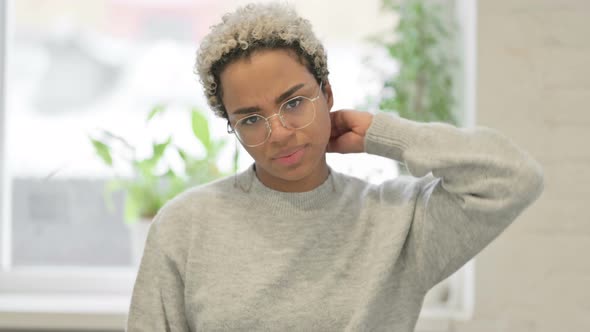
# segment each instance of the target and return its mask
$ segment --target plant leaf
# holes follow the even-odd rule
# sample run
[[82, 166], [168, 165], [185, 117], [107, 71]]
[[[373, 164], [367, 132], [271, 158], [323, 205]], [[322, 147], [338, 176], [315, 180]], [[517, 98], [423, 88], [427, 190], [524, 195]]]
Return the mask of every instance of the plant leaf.
[[184, 150], [179, 147], [176, 147], [176, 149], [179, 155], [185, 164], [189, 162], [189, 158], [188, 154]]
[[237, 173], [239, 161], [239, 150], [236, 146], [236, 148], [233, 155], [233, 172], [236, 173]]
[[202, 143], [206, 150], [209, 150], [211, 145], [210, 140], [209, 125], [207, 119], [198, 109], [194, 108], [191, 113], [192, 121], [192, 127], [193, 133], [198, 140]]
[[98, 155], [108, 166], [112, 166], [113, 164], [112, 156], [111, 155], [109, 146], [107, 145], [103, 142], [97, 139], [90, 138], [91, 141]]
[[151, 159], [154, 164], [158, 164], [157, 163], [164, 153], [166, 149], [171, 142], [171, 137], [168, 137], [168, 138], [165, 142], [161, 143], [154, 143], [153, 146], [153, 155]]
[[139, 206], [140, 204], [134, 195], [130, 192], [128, 192], [125, 200], [125, 204], [124, 219], [126, 223], [130, 224], [134, 223], [139, 220], [140, 214], [140, 208]]
[[146, 120], [146, 122], [148, 122], [159, 113], [163, 113], [166, 109], [164, 105], [157, 105], [153, 107], [151, 111], [150, 111]]

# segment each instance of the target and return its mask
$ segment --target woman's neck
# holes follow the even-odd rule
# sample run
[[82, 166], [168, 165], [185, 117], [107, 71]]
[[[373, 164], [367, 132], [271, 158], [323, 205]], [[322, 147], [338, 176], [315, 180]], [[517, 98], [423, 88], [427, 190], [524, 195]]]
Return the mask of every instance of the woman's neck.
[[274, 190], [284, 192], [307, 192], [316, 188], [326, 181], [329, 175], [329, 168], [326, 162], [325, 155], [315, 168], [306, 176], [297, 180], [287, 180], [274, 176], [263, 170], [254, 166], [257, 178], [266, 186]]

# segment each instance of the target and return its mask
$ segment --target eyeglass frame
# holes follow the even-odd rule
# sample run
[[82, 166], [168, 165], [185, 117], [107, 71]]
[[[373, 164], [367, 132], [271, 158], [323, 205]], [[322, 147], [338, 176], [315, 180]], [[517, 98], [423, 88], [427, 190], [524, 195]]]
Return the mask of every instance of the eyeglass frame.
[[[267, 130], [267, 134], [264, 140], [260, 143], [253, 145], [249, 145], [243, 142], [238, 135], [228, 119], [227, 126], [227, 132], [230, 134], [234, 134], [239, 141], [243, 144], [248, 147], [256, 147], [262, 145], [268, 141], [268, 139], [272, 133], [272, 126], [269, 120], [277, 115], [279, 117], [279, 121], [284, 128], [289, 129], [298, 130], [303, 129], [307, 127], [313, 123], [315, 119], [316, 113], [315, 105], [313, 104], [321, 95], [323, 82], [320, 82], [319, 89], [317, 96], [310, 98], [302, 95], [294, 96], [283, 102], [280, 106], [278, 111], [268, 117], [265, 117], [261, 115], [256, 113], [248, 115], [236, 121], [236, 125], [241, 121], [251, 116], [255, 115], [260, 117], [264, 119], [266, 124]], [[302, 98], [306, 99], [310, 101], [314, 107], [314, 116], [312, 120], [306, 125], [302, 127], [298, 128], [290, 128], [286, 126], [282, 117], [281, 110], [285, 104], [286, 104], [298, 98]]]

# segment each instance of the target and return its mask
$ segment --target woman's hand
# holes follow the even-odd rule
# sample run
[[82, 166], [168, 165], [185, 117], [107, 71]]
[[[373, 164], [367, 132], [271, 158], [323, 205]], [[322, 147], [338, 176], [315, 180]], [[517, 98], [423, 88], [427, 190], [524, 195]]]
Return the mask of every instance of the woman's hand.
[[365, 152], [364, 143], [365, 134], [371, 123], [373, 118], [373, 114], [367, 112], [352, 110], [339, 110], [330, 113], [331, 121], [331, 131], [330, 140], [327, 147], [327, 152], [344, 153], [360, 153]]

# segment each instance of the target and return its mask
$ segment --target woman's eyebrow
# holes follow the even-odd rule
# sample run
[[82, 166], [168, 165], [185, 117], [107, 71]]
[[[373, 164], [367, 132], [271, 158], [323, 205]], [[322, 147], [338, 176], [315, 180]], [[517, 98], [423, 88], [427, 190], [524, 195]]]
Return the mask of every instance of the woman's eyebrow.
[[275, 99], [275, 103], [278, 104], [285, 100], [286, 99], [298, 90], [305, 86], [305, 84], [301, 83], [290, 88]]
[[[297, 91], [305, 86], [305, 84], [301, 83], [290, 88], [275, 99], [275, 103], [278, 104], [285, 100], [286, 99]], [[250, 106], [252, 107], [248, 107], [240, 108], [233, 112], [230, 112], [234, 115], [239, 115], [255, 113], [259, 113], [261, 110], [261, 108], [257, 106]]]
[[241, 108], [231, 113], [234, 115], [240, 115], [254, 113], [258, 113], [261, 111], [260, 107], [255, 106], [251, 107], [247, 107]]

